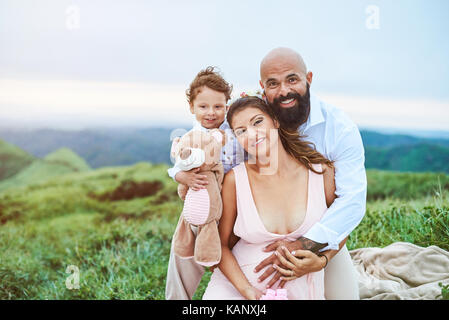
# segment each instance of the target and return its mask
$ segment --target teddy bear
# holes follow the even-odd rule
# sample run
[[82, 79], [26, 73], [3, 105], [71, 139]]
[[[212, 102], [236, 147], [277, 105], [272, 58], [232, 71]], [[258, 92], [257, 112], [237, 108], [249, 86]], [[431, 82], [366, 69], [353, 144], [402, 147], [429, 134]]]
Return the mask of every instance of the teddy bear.
[[[176, 166], [185, 172], [194, 168], [200, 168], [198, 173], [207, 176], [208, 183], [205, 189], [196, 191], [183, 184], [178, 184], [178, 194], [184, 202], [183, 209], [175, 231], [173, 249], [175, 254], [182, 258], [193, 258], [198, 264], [208, 267], [218, 264], [221, 259], [221, 244], [217, 225], [222, 213], [221, 189], [224, 176], [224, 169], [221, 160], [221, 150], [226, 142], [226, 136], [223, 130], [213, 129], [209, 131], [193, 130], [185, 134], [174, 147], [172, 154], [176, 160]], [[196, 236], [192, 229], [192, 225], [198, 227]]]

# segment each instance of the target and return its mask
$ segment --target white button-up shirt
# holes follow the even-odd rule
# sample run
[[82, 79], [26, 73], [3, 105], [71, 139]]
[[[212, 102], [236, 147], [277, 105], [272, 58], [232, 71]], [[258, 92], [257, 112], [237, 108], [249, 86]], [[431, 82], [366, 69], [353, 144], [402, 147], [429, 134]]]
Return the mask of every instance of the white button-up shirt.
[[364, 216], [366, 208], [367, 182], [364, 164], [365, 158], [363, 145], [360, 133], [355, 123], [353, 123], [345, 113], [336, 107], [322, 101], [315, 96], [311, 94], [311, 106], [309, 118], [299, 129], [300, 134], [307, 136], [304, 139], [315, 144], [316, 150], [330, 160], [334, 160], [336, 192], [337, 197], [333, 203], [328, 209], [320, 221], [311, 227], [304, 237], [319, 243], [326, 243], [329, 245], [321, 250], [338, 249], [339, 243], [355, 229]]

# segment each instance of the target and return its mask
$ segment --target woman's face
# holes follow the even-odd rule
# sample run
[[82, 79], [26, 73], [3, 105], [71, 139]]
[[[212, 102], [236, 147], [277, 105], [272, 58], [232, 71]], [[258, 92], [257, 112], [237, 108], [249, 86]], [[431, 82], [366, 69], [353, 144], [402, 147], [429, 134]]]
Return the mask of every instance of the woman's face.
[[270, 155], [270, 151], [277, 147], [277, 143], [279, 143], [278, 132], [277, 130], [279, 126], [273, 120], [270, 116], [256, 107], [250, 106], [234, 114], [231, 124], [237, 139], [244, 149], [252, 156], [261, 158], [265, 158]]

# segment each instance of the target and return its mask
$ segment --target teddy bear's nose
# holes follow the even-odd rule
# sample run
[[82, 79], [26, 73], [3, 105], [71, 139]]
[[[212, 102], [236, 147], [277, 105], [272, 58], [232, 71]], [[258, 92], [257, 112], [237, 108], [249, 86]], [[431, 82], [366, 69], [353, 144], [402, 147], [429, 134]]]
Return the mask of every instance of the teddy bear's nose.
[[188, 149], [183, 149], [180, 154], [180, 158], [183, 160], [187, 159], [191, 154], [192, 153], [190, 148], [186, 148]]

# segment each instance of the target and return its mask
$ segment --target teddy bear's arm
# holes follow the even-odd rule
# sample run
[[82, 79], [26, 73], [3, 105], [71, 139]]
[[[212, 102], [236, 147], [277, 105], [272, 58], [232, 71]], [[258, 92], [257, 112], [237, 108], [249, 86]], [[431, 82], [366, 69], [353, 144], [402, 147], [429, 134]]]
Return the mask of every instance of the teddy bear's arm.
[[224, 177], [224, 169], [222, 164], [220, 163], [219, 163], [212, 169], [216, 177], [219, 188], [220, 192], [221, 191]]

